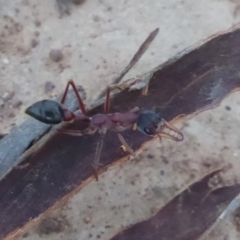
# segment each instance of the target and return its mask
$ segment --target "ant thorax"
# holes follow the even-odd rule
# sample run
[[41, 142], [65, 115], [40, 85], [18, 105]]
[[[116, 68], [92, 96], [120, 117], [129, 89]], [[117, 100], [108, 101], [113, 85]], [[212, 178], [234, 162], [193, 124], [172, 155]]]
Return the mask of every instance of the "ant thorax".
[[138, 113], [129, 111], [131, 112], [119, 113], [119, 112], [111, 114], [110, 113], [110, 118], [116, 129], [116, 130], [121, 131], [123, 131], [133, 126], [136, 122], [139, 115]]

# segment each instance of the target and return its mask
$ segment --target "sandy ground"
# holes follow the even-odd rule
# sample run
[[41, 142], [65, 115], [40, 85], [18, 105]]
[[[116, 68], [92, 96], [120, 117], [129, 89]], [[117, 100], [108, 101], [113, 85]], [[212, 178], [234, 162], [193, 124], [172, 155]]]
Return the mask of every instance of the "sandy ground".
[[[10, 1], [0, 0], [0, 109], [0, 133], [7, 133], [15, 124], [19, 124], [27, 118], [24, 112], [25, 108], [40, 99], [54, 97], [63, 91], [67, 81], [71, 78], [78, 84], [84, 86], [87, 93], [87, 103], [92, 102], [98, 94], [100, 89], [104, 89], [125, 66], [149, 33], [158, 26], [161, 32], [137, 65], [128, 76], [128, 78], [146, 72], [167, 60], [185, 48], [220, 31], [226, 30], [240, 21], [240, 1], [204, 0], [199, 1], [185, 0], [128, 0], [113, 1], [107, 0], [87, 0], [79, 6], [70, 5], [71, 15], [60, 16], [56, 2], [47, 0], [14, 0]], [[235, 167], [231, 176], [238, 178], [240, 148], [240, 140], [235, 131], [239, 128], [240, 112], [239, 108], [240, 100], [239, 94], [235, 93], [216, 110], [203, 113], [186, 124], [183, 129], [186, 141], [178, 144], [166, 140], [161, 146], [159, 142], [150, 145], [142, 155], [117, 169], [113, 169], [102, 175], [98, 183], [94, 182], [77, 194], [64, 206], [23, 237], [30, 240], [45, 239], [108, 239], [122, 228], [152, 215], [184, 186], [196, 180], [203, 174], [230, 161]], [[220, 237], [213, 233], [211, 239], [239, 239], [240, 235], [235, 221], [231, 217], [226, 220], [227, 230], [222, 233]], [[62, 54], [62, 58], [58, 56], [50, 57], [51, 50], [59, 50]], [[170, 158], [172, 162], [165, 162], [166, 157]]]

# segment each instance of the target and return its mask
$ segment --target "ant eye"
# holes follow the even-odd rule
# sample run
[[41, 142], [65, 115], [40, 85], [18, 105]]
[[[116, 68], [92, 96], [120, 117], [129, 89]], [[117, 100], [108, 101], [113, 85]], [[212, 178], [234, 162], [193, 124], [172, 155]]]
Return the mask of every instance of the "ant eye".
[[144, 132], [148, 135], [153, 135], [153, 132], [148, 128], [144, 128]]
[[46, 120], [49, 120], [54, 119], [55, 115], [55, 113], [54, 112], [50, 110], [51, 111], [47, 110], [44, 112], [44, 113]]

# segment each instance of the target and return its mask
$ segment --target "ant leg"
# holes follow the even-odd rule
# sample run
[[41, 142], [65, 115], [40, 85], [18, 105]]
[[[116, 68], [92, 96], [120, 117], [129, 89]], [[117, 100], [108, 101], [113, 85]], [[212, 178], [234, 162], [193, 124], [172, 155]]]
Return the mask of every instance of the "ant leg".
[[142, 90], [142, 95], [147, 95], [149, 86], [149, 83], [152, 78], [153, 74], [153, 72], [148, 72], [150, 73], [147, 73], [141, 76], [135, 78], [131, 80], [127, 83], [125, 85], [130, 91], [133, 90]]
[[81, 136], [95, 133], [96, 131], [97, 130], [91, 127], [89, 127], [83, 131], [78, 130], [64, 129], [57, 129], [55, 130], [59, 133], [61, 133], [73, 136]]
[[104, 110], [105, 114], [108, 114], [110, 109], [110, 95], [111, 89], [108, 85], [107, 89], [106, 98], [104, 106]]
[[134, 108], [130, 110], [130, 112], [137, 113], [139, 113], [140, 109], [139, 107], [134, 107]]
[[147, 95], [148, 91], [149, 85], [146, 85], [142, 90], [142, 95]]
[[162, 138], [161, 134], [157, 133], [157, 135], [159, 139], [160, 143], [162, 143]]
[[74, 82], [72, 81], [74, 80], [69, 80], [65, 89], [63, 96], [61, 100], [61, 104], [65, 104], [63, 103], [65, 102], [69, 87], [71, 85], [73, 89], [78, 101], [79, 107], [81, 109], [82, 113], [86, 115], [86, 110], [83, 102], [80, 95]]
[[152, 78], [153, 74], [153, 72], [149, 72], [141, 76], [130, 79], [122, 82], [123, 83], [112, 85], [110, 86], [111, 90], [117, 90], [122, 91], [126, 89], [129, 89], [129, 91], [134, 90], [142, 90], [142, 95], [147, 95], [148, 93], [149, 83]]
[[[140, 108], [138, 107], [135, 107], [129, 111], [136, 114], [139, 114], [140, 110]], [[132, 129], [135, 131], [136, 129], [137, 131], [137, 124], [136, 121], [133, 125]]]
[[104, 138], [105, 134], [103, 133], [100, 134], [100, 139], [97, 145], [97, 149], [94, 160], [93, 164], [94, 172], [96, 180], [97, 182], [98, 180], [98, 171], [99, 167], [100, 157], [102, 150]]
[[137, 155], [135, 153], [127, 143], [123, 137], [120, 133], [118, 133], [118, 137], [120, 141], [122, 144], [122, 146], [123, 150], [128, 152], [134, 157]]
[[[114, 85], [118, 84], [129, 71], [139, 60], [148, 48], [149, 46], [155, 38], [159, 31], [159, 28], [158, 28], [151, 32], [147, 38], [142, 44], [131, 60], [128, 64], [122, 71], [120, 74], [112, 83]], [[105, 94], [105, 91], [99, 95], [98, 99], [102, 98]]]
[[[112, 89], [109, 85], [107, 88], [106, 98], [104, 106], [104, 110], [105, 114], [108, 114], [110, 109], [110, 93]], [[135, 113], [139, 112], [140, 108], [139, 110], [139, 107], [136, 107], [132, 109], [129, 111]]]
[[67, 129], [58, 129], [57, 132], [60, 133], [61, 133], [73, 136], [81, 136], [85, 135], [84, 131], [73, 130]]
[[[108, 114], [110, 109], [110, 93], [113, 89], [118, 88], [118, 85], [114, 86], [109, 86], [107, 87], [106, 98], [104, 106], [104, 110], [105, 114]], [[133, 112], [138, 112], [139, 110], [138, 106], [137, 108], [136, 106], [135, 108], [130, 111]]]

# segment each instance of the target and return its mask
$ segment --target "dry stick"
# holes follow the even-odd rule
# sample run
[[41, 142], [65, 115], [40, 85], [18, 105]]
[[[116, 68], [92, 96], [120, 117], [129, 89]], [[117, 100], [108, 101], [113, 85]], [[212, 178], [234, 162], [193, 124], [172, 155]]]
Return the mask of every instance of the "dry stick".
[[[139, 60], [148, 48], [149, 46], [155, 38], [159, 31], [159, 27], [152, 32], [150, 34], [147, 38], [142, 44], [129, 63], [123, 70], [120, 74], [112, 83], [114, 86], [114, 84], [118, 84], [122, 79], [129, 71]], [[105, 90], [98, 96], [97, 100], [101, 99], [102, 98], [106, 95], [106, 90]]]

